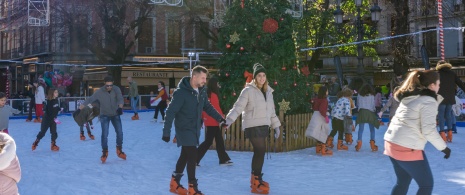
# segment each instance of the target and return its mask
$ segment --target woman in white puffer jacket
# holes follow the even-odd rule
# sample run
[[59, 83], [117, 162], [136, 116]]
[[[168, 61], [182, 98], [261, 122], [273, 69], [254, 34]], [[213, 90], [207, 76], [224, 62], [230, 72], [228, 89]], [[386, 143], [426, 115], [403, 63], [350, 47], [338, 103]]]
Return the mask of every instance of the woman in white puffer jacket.
[[254, 149], [254, 154], [252, 160], [252, 171], [250, 183], [252, 193], [268, 194], [269, 190], [269, 184], [262, 179], [262, 170], [264, 162], [264, 158], [266, 149], [266, 139], [270, 133], [269, 127], [275, 129], [275, 138], [279, 137], [281, 123], [276, 115], [273, 96], [273, 89], [269, 86], [266, 78], [265, 69], [261, 64], [257, 63], [254, 65], [253, 78], [252, 83], [248, 83], [239, 96], [233, 107], [226, 116], [226, 126], [231, 125], [236, 120], [238, 116], [242, 114], [242, 128], [245, 132], [245, 137], [249, 139]]
[[434, 71], [415, 71], [411, 73], [394, 95], [400, 104], [384, 136], [385, 144], [385, 149], [384, 154], [389, 156], [397, 177], [397, 181], [390, 194], [397, 195], [407, 194], [410, 183], [413, 178], [416, 181], [419, 187], [417, 194], [427, 195], [432, 193], [434, 182], [431, 170], [424, 151], [425, 144], [429, 142], [437, 149], [445, 153], [444, 158], [449, 158], [451, 151], [439, 134], [436, 129], [436, 123], [437, 109], [439, 104], [442, 100], [441, 96], [437, 94], [440, 82], [438, 73]]
[[18, 189], [17, 184], [21, 178], [21, 170], [19, 161], [16, 155], [16, 146], [15, 142], [12, 137], [5, 133], [0, 132], [0, 195], [18, 195]]

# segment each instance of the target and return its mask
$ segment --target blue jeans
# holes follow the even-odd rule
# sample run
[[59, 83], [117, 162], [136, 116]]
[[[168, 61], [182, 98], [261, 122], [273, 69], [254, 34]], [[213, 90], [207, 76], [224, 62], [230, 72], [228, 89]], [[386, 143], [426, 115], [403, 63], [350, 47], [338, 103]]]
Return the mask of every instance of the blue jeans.
[[399, 161], [390, 157], [391, 162], [392, 162], [395, 173], [397, 177], [397, 181], [393, 188], [391, 192], [392, 195], [403, 195], [407, 194], [409, 186], [411, 182], [412, 178], [416, 181], [419, 187], [418, 192], [417, 190], [417, 195], [428, 195], [432, 194], [433, 187], [434, 185], [434, 181], [432, 173], [427, 159], [425, 153], [423, 153], [424, 160], [414, 161]]
[[[368, 124], [366, 123], [361, 123], [360, 125], [359, 123], [358, 139], [359, 140], [361, 141], [362, 139], [364, 128], [365, 124]], [[375, 140], [375, 130], [373, 125], [369, 123], [368, 123], [370, 130], [370, 140]]]
[[122, 146], [123, 142], [123, 136], [122, 125], [121, 120], [119, 115], [113, 116], [109, 116], [101, 115], [100, 118], [101, 126], [102, 130], [101, 143], [102, 149], [107, 150], [108, 148], [108, 143], [107, 145], [109, 130], [109, 126], [110, 120], [115, 129], [116, 135], [116, 145], [118, 146]]
[[139, 100], [139, 96], [135, 96], [137, 97], [130, 97], [131, 103], [131, 107], [135, 114], [136, 112], [137, 114], [137, 104]]
[[[439, 129], [440, 131], [444, 131], [451, 130], [452, 128], [452, 105], [450, 104], [440, 104], [438, 107], [438, 117]], [[444, 124], [446, 123], [448, 129], [445, 129], [445, 128]]]

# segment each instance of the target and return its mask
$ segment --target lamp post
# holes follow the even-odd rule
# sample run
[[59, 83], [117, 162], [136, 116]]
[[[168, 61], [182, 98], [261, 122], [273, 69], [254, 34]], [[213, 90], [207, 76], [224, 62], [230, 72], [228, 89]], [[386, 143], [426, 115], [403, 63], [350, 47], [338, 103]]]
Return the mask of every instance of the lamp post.
[[193, 58], [196, 54], [196, 52], [188, 52], [189, 62], [189, 66], [190, 76], [192, 76], [192, 56]]
[[[363, 0], [354, 0], [355, 2], [356, 7], [357, 11], [356, 23], [357, 31], [357, 57], [358, 61], [357, 68], [357, 74], [360, 78], [364, 80], [363, 78], [365, 73], [365, 71], [363, 63], [364, 56], [362, 43], [364, 34], [363, 25], [363, 21], [361, 17], [361, 8], [363, 4]], [[371, 19], [375, 24], [380, 20], [381, 8], [379, 7], [377, 1], [370, 9], [371, 15]], [[343, 16], [344, 12], [340, 9], [340, 1], [338, 1], [338, 4], [335, 11], [334, 10], [333, 14], [335, 17], [335, 23], [339, 25], [343, 23]]]

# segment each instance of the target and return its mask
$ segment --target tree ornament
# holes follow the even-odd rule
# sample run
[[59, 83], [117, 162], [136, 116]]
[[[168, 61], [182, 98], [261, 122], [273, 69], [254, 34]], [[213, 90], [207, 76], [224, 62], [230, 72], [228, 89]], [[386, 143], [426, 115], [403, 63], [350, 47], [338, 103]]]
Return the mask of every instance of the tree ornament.
[[236, 96], [236, 92], [232, 92], [234, 93], [231, 95]]
[[284, 65], [281, 69], [284, 71], [286, 71], [286, 67]]
[[297, 83], [295, 81], [293, 85], [294, 85], [295, 88], [297, 85]]
[[290, 110], [290, 105], [289, 107], [290, 102], [286, 102], [283, 98], [282, 101], [278, 103], [279, 107], [280, 107], [279, 109], [283, 111], [285, 114], [286, 112], [286, 111]]
[[280, 21], [284, 21], [284, 18], [280, 18]]
[[257, 38], [260, 39], [261, 37], [262, 36], [258, 35]]
[[306, 86], [310, 86], [310, 85], [307, 81]]
[[279, 84], [278, 83], [277, 81], [274, 81], [274, 84], [275, 86]]
[[241, 0], [241, 7], [243, 10], [244, 6], [244, 0]]
[[227, 50], [228, 49], [232, 48], [231, 47], [231, 46], [228, 42], [226, 45]]
[[308, 92], [307, 91], [306, 96], [308, 96]]
[[229, 77], [229, 73], [226, 73], [225, 76], [228, 77]]
[[226, 96], [223, 96], [223, 99], [226, 99]]
[[264, 32], [273, 34], [274, 33], [278, 30], [278, 22], [275, 20], [271, 18], [266, 18], [268, 19], [265, 19], [262, 25], [262, 28]]
[[238, 32], [234, 32], [231, 36], [230, 34], [230, 38], [229, 42], [232, 42], [234, 44], [241, 39], [238, 37], [241, 35], [236, 33]]
[[297, 69], [297, 66], [295, 65], [294, 64], [293, 69]]
[[307, 77], [310, 73], [309, 68], [308, 70], [308, 66], [304, 66], [306, 67], [303, 67], [300, 69], [302, 73], [303, 74]]
[[244, 51], [244, 47], [240, 47], [240, 51]]

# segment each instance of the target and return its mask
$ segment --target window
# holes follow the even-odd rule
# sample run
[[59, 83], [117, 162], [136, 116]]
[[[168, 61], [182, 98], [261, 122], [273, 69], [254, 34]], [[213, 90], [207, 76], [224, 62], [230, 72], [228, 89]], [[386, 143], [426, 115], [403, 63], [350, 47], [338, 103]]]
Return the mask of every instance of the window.
[[182, 24], [181, 20], [173, 19], [168, 19], [167, 25], [168, 49], [168, 54], [179, 54], [182, 47]]
[[141, 31], [141, 35], [139, 37], [137, 42], [138, 44], [138, 53], [154, 53], [154, 49], [152, 47], [153, 38], [153, 34], [154, 32], [152, 31], [153, 27], [152, 22], [152, 18], [148, 18], [138, 29], [138, 31]]
[[[423, 33], [422, 42], [426, 49], [429, 57], [435, 57], [439, 56], [437, 54], [437, 31], [428, 31], [430, 32]], [[422, 30], [436, 29], [436, 27], [431, 27], [433, 28], [423, 28]]]

